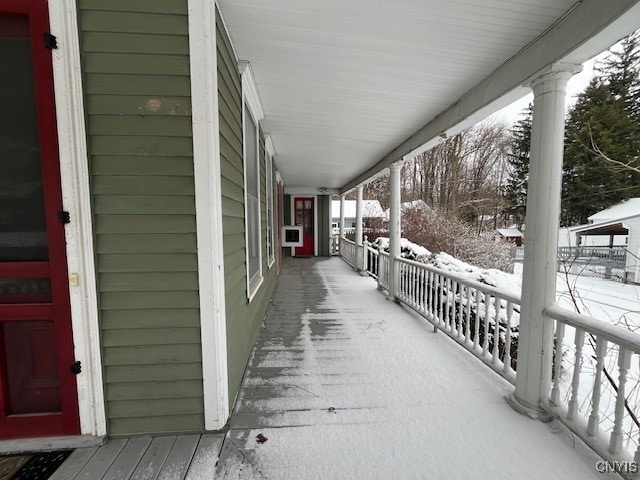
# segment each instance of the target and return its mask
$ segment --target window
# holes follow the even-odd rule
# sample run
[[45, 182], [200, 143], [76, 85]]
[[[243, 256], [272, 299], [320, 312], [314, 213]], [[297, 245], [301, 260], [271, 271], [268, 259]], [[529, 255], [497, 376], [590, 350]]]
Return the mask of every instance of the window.
[[266, 234], [268, 266], [271, 267], [275, 261], [274, 229], [274, 204], [273, 200], [274, 196], [273, 185], [273, 176], [272, 155], [268, 150], [265, 155], [266, 171]]
[[242, 80], [242, 97], [243, 147], [244, 165], [245, 227], [247, 286], [247, 295], [250, 302], [253, 298], [263, 282], [262, 269], [261, 201], [260, 188], [259, 123], [265, 115], [259, 97], [251, 68], [248, 62], [240, 61], [238, 65]]
[[246, 237], [248, 288], [248, 294], [251, 298], [259, 286], [262, 280], [261, 261], [260, 218], [259, 166], [258, 141], [258, 127], [246, 103], [244, 109], [244, 160], [245, 182], [246, 222]]

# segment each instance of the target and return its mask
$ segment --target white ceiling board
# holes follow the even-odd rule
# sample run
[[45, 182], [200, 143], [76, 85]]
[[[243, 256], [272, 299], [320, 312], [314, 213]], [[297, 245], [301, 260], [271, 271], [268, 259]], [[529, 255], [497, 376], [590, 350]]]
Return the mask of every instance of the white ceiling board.
[[575, 5], [576, 0], [539, 0], [521, 1], [499, 0], [398, 0], [393, 2], [369, 0], [219, 0], [221, 11], [239, 58], [251, 63], [265, 111], [263, 129], [271, 134], [277, 155], [277, 163], [286, 184], [302, 186], [338, 188], [371, 167], [415, 132], [451, 106], [461, 97], [543, 33]]

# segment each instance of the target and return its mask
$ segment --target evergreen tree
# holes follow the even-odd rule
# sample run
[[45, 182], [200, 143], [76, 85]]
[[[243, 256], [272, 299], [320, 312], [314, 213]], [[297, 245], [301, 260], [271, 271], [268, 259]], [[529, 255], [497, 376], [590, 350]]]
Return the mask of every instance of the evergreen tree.
[[531, 129], [533, 109], [533, 105], [531, 103], [521, 114], [521, 119], [511, 128], [512, 142], [509, 156], [510, 172], [510, 176], [505, 188], [505, 194], [511, 206], [507, 210], [507, 214], [512, 217], [517, 226], [521, 227], [525, 217], [527, 189], [529, 171], [530, 149]]
[[640, 54], [638, 43], [640, 37], [638, 33], [634, 33], [621, 41], [618, 49], [611, 49], [606, 57], [597, 68], [601, 81], [606, 84], [615, 99], [622, 101], [624, 108], [635, 120], [639, 120], [640, 110], [640, 105], [637, 104], [640, 99], [640, 73], [639, 69], [640, 59]]
[[621, 42], [619, 49], [612, 49], [599, 68], [600, 76], [593, 79], [583, 93], [579, 94], [575, 104], [569, 111], [566, 126], [563, 177], [562, 225], [584, 224], [592, 214], [628, 198], [640, 195], [640, 175], [628, 169], [616, 168], [598, 154], [598, 150], [618, 162], [629, 163], [640, 155], [640, 111], [638, 106], [640, 86], [640, 56], [638, 52], [638, 35], [631, 35]]
[[632, 196], [640, 194], [640, 182], [637, 175], [629, 171], [613, 171], [610, 164], [593, 151], [593, 144], [612, 158], [625, 159], [635, 156], [639, 150], [640, 132], [637, 124], [625, 110], [622, 98], [616, 98], [608, 86], [594, 78], [584, 92], [580, 94], [567, 119], [563, 173], [563, 188], [562, 221], [563, 225], [586, 224], [590, 215]]

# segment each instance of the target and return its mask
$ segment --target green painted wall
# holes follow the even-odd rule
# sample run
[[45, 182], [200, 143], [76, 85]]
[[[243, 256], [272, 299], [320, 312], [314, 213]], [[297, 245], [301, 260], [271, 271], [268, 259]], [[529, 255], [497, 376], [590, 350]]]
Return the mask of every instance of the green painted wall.
[[199, 431], [204, 429], [192, 146], [187, 9], [187, 0], [78, 0], [82, 66], [85, 94], [99, 297], [108, 432], [110, 436]]
[[231, 45], [218, 13], [217, 18], [217, 42], [220, 136], [224, 238], [225, 283], [226, 295], [228, 365], [230, 402], [233, 406], [254, 343], [270, 297], [277, 279], [275, 262], [270, 269], [267, 261], [266, 238], [266, 175], [264, 157], [264, 135], [260, 132], [260, 154], [261, 176], [260, 181], [262, 240], [262, 269], [264, 282], [249, 304], [247, 296], [244, 204], [244, 187], [242, 133], [242, 103], [241, 80]]

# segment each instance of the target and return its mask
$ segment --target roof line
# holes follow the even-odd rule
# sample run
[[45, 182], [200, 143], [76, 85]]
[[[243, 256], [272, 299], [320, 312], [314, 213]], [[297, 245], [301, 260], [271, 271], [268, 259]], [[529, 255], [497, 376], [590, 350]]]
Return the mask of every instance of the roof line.
[[351, 180], [340, 189], [340, 193], [346, 193], [358, 185], [365, 183], [372, 177], [393, 163], [406, 159], [437, 144], [441, 135], [453, 136], [525, 94], [522, 83], [550, 65], [559, 61], [580, 64], [604, 50], [621, 38], [635, 30], [640, 20], [639, 0], [582, 0], [575, 5], [557, 23], [468, 91], [449, 107], [407, 138], [371, 167]]

